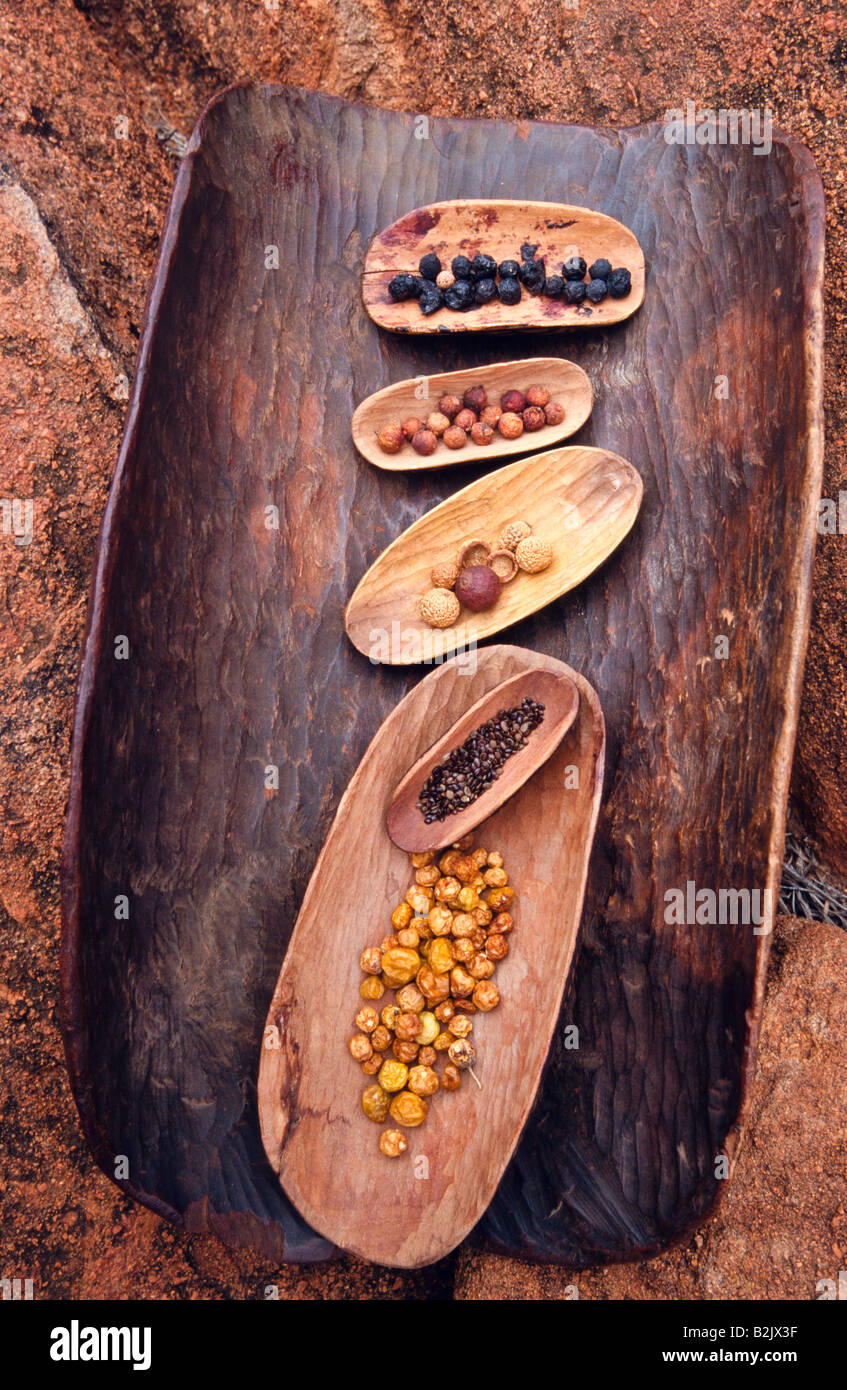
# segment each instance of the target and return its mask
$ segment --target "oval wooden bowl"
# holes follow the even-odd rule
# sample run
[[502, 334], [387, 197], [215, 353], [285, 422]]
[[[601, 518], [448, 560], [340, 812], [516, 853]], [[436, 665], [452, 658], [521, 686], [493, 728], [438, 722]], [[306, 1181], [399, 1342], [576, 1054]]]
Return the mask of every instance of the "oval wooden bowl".
[[[503, 1174], [531, 1109], [559, 1011], [579, 926], [589, 857], [601, 795], [605, 736], [603, 716], [595, 692], [584, 678], [553, 658], [515, 647], [499, 646], [477, 653], [473, 672], [456, 658], [422, 680], [386, 719], [362, 760], [341, 802], [309, 884], [268, 1013], [259, 1069], [258, 1100], [264, 1150], [288, 1197], [311, 1226], [342, 1248], [374, 1263], [409, 1268], [437, 1261], [458, 1244], [482, 1216]], [[559, 747], [531, 781], [482, 827], [476, 843], [501, 850], [517, 894], [510, 954], [496, 972], [503, 1003], [477, 1020], [473, 1036], [481, 1091], [466, 1079], [458, 1092], [434, 1096], [424, 1125], [405, 1132], [410, 1148], [399, 1160], [386, 1159], [377, 1148], [381, 1127], [364, 1117], [360, 1094], [370, 1082], [346, 1050], [360, 1002], [359, 955], [388, 931], [390, 913], [412, 880], [408, 857], [390, 841], [383, 822], [391, 794], [406, 766], [454, 723], [464, 709], [507, 678], [532, 671], [560, 673], [574, 682], [580, 697], [578, 716]]]
[[[375, 561], [353, 592], [344, 615], [347, 632], [355, 647], [373, 661], [405, 665], [436, 660], [452, 651], [465, 649], [549, 604], [581, 582], [610, 555], [635, 523], [643, 492], [642, 479], [631, 463], [608, 451], [590, 447], [567, 446], [519, 460], [470, 484], [412, 524]], [[477, 536], [493, 542], [507, 523], [523, 519], [554, 546], [554, 558], [547, 570], [535, 575], [518, 574], [503, 590], [494, 608], [476, 615], [463, 608], [456, 628], [430, 628], [419, 615], [419, 600], [430, 587], [430, 571], [437, 562], [454, 559], [463, 541]]]
[[[409, 212], [381, 232], [370, 245], [363, 267], [362, 297], [368, 313], [380, 327], [394, 332], [422, 333], [517, 329], [557, 329], [579, 327], [603, 327], [627, 319], [642, 305], [645, 288], [644, 255], [634, 234], [618, 220], [580, 206], [517, 200], [458, 200], [443, 201]], [[417, 273], [421, 256], [434, 251], [447, 269], [456, 255], [490, 254], [499, 263], [504, 259], [520, 260], [520, 246], [526, 242], [538, 244], [537, 257], [546, 259], [548, 273], [560, 273], [562, 262], [575, 253], [583, 256], [588, 265], [603, 256], [614, 266], [630, 269], [632, 284], [629, 295], [622, 299], [606, 298], [600, 305], [575, 305], [524, 292], [518, 304], [509, 307], [498, 300], [462, 313], [444, 308], [425, 318], [416, 301], [394, 302], [388, 293], [388, 283], [399, 272]]]
[[[587, 374], [573, 362], [557, 357], [541, 357], [516, 360], [404, 380], [370, 395], [357, 407], [352, 419], [352, 435], [357, 448], [369, 462], [388, 470], [430, 469], [465, 463], [474, 463], [547, 448], [577, 431], [588, 420], [593, 404], [593, 390]], [[399, 424], [411, 415], [423, 419], [437, 408], [439, 398], [447, 393], [461, 395], [469, 386], [484, 385], [491, 403], [497, 404], [504, 391], [514, 388], [524, 390], [533, 385], [544, 385], [550, 390], [551, 400], [560, 402], [566, 411], [562, 424], [523, 434], [518, 440], [508, 440], [495, 431], [494, 441], [488, 446], [475, 445], [470, 439], [463, 449], [453, 451], [440, 441], [433, 455], [420, 457], [408, 443], [395, 455], [386, 454], [377, 444], [377, 435], [385, 424]], [[425, 383], [426, 395], [415, 395]]]
[[[387, 811], [386, 826], [390, 838], [402, 850], [418, 853], [436, 849], [473, 831], [523, 786], [552, 754], [576, 718], [579, 705], [579, 694], [572, 680], [564, 671], [533, 670], [513, 676], [489, 691], [458, 720], [412, 767], [397, 787]], [[526, 696], [541, 702], [545, 707], [542, 723], [533, 730], [525, 747], [508, 759], [492, 786], [465, 809], [441, 822], [427, 823], [417, 806], [421, 788], [433, 769], [476, 730], [502, 709], [515, 708]]]

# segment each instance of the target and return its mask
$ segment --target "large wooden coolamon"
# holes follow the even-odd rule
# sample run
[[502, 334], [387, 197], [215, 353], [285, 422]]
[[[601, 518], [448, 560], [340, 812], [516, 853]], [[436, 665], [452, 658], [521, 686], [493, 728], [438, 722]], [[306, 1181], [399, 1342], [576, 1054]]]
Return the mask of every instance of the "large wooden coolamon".
[[[602, 131], [545, 124], [436, 120], [431, 141], [415, 141], [413, 118], [267, 86], [229, 90], [204, 114], [179, 173], [148, 313], [125, 439], [101, 537], [76, 718], [64, 876], [62, 1018], [72, 1082], [89, 1144], [110, 1176], [118, 1153], [130, 1162], [126, 1190], [173, 1219], [292, 1261], [328, 1258], [334, 1251], [291, 1206], [262, 1150], [256, 1103], [256, 1062], [263, 1024], [299, 905], [340, 798], [377, 728], [423, 673], [371, 664], [344, 636], [344, 606], [360, 577], [395, 535], [478, 473], [465, 467], [410, 474], [379, 471], [359, 459], [349, 433], [355, 403], [394, 380], [535, 354], [531, 334], [383, 334], [361, 307], [363, 254], [376, 232], [421, 203], [460, 197], [524, 198], [593, 207], [629, 226], [646, 255], [646, 296], [638, 313], [616, 327], [546, 336], [543, 351], [577, 361], [594, 385], [595, 410], [574, 441], [630, 459], [645, 482], [637, 523], [607, 563], [575, 589], [499, 638], [565, 661], [596, 688], [607, 722], [607, 773], [575, 962], [535, 1106], [499, 1188], [471, 1239], [528, 1257], [583, 1264], [659, 1250], [707, 1211], [720, 1190], [714, 1156], [735, 1151], [752, 1068], [768, 938], [747, 927], [666, 924], [665, 893], [674, 887], [776, 889], [806, 632], [820, 456], [822, 190], [808, 153], [781, 135], [766, 158], [749, 148], [669, 147], [660, 126]], [[567, 1024], [579, 1026], [579, 1050], [562, 1046]], [[266, 269], [267, 245], [280, 247], [280, 270]], [[129, 659], [114, 658], [117, 635], [128, 637]], [[129, 898], [129, 920], [114, 916], [118, 896]]]

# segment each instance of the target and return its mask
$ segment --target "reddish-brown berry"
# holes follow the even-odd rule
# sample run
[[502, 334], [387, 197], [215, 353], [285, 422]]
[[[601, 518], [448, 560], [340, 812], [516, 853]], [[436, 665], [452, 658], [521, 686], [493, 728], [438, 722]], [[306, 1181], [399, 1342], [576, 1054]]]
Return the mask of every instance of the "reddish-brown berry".
[[501, 395], [500, 402], [501, 407], [504, 413], [513, 413], [520, 414], [526, 406], [525, 394], [518, 390], [514, 389], [506, 392]]

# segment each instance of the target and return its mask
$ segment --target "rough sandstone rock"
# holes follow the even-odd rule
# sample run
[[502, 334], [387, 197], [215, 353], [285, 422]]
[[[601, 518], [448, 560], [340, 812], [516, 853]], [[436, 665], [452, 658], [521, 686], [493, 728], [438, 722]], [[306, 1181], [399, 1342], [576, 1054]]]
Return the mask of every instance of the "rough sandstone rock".
[[843, 986], [847, 961], [847, 935], [837, 927], [780, 917], [774, 939], [760, 1043], [758, 1073], [751, 1099], [750, 1119], [728, 1192], [717, 1212], [684, 1245], [648, 1262], [578, 1272], [463, 1252], [457, 1265], [456, 1299], [556, 1299], [577, 1297], [595, 1299], [814, 1299], [820, 1296], [819, 1280], [836, 1279], [847, 1255], [847, 1227], [843, 1158], [847, 1133], [847, 1094], [843, 1085], [844, 1039], [847, 1034], [847, 998]]

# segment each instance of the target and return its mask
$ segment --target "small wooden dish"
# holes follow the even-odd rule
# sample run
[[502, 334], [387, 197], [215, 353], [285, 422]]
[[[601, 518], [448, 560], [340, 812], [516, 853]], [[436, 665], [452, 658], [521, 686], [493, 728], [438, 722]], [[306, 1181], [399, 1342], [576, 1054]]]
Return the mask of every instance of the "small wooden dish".
[[[556, 357], [538, 357], [510, 361], [400, 381], [369, 396], [358, 406], [352, 418], [352, 435], [358, 451], [372, 464], [387, 470], [435, 469], [458, 464], [480, 462], [548, 448], [577, 431], [589, 417], [593, 404], [593, 390], [587, 374], [575, 363]], [[419, 456], [408, 442], [396, 455], [385, 453], [377, 442], [377, 435], [386, 424], [400, 424], [411, 415], [425, 420], [445, 394], [462, 395], [466, 388], [483, 384], [492, 404], [499, 404], [501, 394], [512, 387], [524, 391], [533, 385], [544, 385], [550, 392], [551, 401], [559, 401], [566, 412], [561, 424], [522, 434], [517, 440], [506, 439], [495, 430], [494, 442], [487, 446], [476, 445], [470, 439], [462, 449], [450, 449], [441, 440], [432, 456]]]
[[[387, 547], [363, 577], [349, 600], [345, 617], [347, 634], [357, 649], [375, 662], [405, 665], [438, 660], [453, 651], [466, 649], [552, 602], [584, 580], [614, 551], [634, 524], [641, 502], [644, 484], [633, 465], [609, 451], [589, 447], [567, 446], [519, 460], [475, 481], [420, 518]], [[520, 574], [504, 587], [494, 608], [477, 614], [463, 608], [457, 626], [446, 629], [430, 628], [420, 616], [419, 601], [430, 587], [430, 574], [434, 564], [454, 559], [466, 538], [482, 535], [494, 542], [506, 524], [525, 519], [537, 534], [554, 546], [552, 565], [537, 575]]]
[[[368, 314], [380, 327], [395, 332], [418, 333], [459, 332], [504, 329], [553, 329], [607, 326], [629, 318], [643, 303], [645, 287], [644, 255], [634, 234], [618, 220], [581, 206], [517, 200], [449, 200], [413, 210], [382, 231], [370, 244], [363, 268], [362, 297]], [[456, 255], [490, 254], [499, 264], [503, 259], [520, 260], [520, 246], [527, 242], [538, 245], [537, 256], [546, 260], [547, 274], [560, 273], [563, 261], [577, 253], [589, 264], [602, 257], [631, 272], [631, 292], [622, 300], [608, 297], [597, 306], [586, 302], [578, 306], [524, 291], [517, 305], [504, 305], [499, 299], [462, 313], [444, 308], [425, 318], [416, 300], [395, 302], [388, 293], [388, 283], [397, 273], [417, 273], [421, 256], [434, 251], [447, 269]]]
[[[603, 716], [595, 692], [583, 677], [551, 657], [508, 645], [479, 651], [473, 671], [455, 658], [418, 683], [383, 723], [347, 788], [309, 883], [266, 1019], [258, 1082], [258, 1107], [265, 1153], [286, 1194], [309, 1224], [334, 1244], [376, 1264], [409, 1268], [436, 1262], [454, 1248], [481, 1218], [500, 1182], [531, 1109], [557, 1020], [577, 936], [602, 785], [605, 737]], [[383, 1127], [363, 1116], [359, 1096], [374, 1078], [365, 1076], [346, 1050], [360, 1001], [360, 953], [390, 930], [389, 916], [414, 878], [408, 858], [385, 834], [384, 817], [394, 788], [406, 765], [453, 725], [463, 710], [510, 677], [558, 674], [572, 681], [579, 691], [578, 716], [557, 749], [527, 786], [488, 820], [476, 843], [502, 852], [516, 895], [510, 954], [496, 970], [502, 1004], [477, 1019], [473, 1037], [480, 1090], [465, 1078], [459, 1092], [434, 1095], [424, 1125], [405, 1131], [409, 1150], [395, 1161], [380, 1154], [377, 1141]]]
[[[386, 819], [388, 833], [394, 844], [405, 851], [418, 853], [436, 849], [473, 831], [523, 786], [553, 753], [576, 718], [579, 705], [579, 691], [565, 671], [542, 670], [520, 673], [494, 687], [465, 713], [413, 766], [399, 784], [390, 802]], [[427, 823], [417, 805], [422, 786], [436, 766], [501, 709], [515, 708], [526, 696], [543, 703], [545, 708], [543, 721], [530, 735], [526, 746], [507, 760], [494, 784], [464, 810], [440, 822]]]

